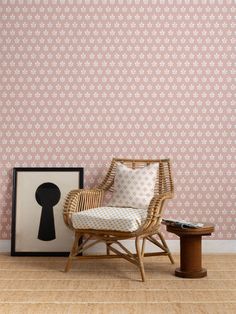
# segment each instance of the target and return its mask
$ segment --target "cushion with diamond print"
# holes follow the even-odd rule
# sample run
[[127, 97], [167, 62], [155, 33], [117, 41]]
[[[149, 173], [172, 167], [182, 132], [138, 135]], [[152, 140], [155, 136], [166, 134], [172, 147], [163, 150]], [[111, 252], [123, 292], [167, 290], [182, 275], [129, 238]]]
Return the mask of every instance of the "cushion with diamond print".
[[156, 179], [158, 175], [159, 165], [158, 163], [153, 163], [147, 166], [140, 168], [132, 169], [118, 162], [114, 181], [114, 191], [113, 196], [108, 205], [109, 206], [127, 207], [138, 208], [142, 208], [147, 209], [150, 202], [154, 194]]

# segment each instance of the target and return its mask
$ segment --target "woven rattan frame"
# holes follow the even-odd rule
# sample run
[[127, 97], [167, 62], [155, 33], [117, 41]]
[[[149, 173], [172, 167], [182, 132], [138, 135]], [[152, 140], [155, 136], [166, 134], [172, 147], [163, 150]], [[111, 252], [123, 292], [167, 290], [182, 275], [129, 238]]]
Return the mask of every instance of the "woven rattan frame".
[[[97, 188], [88, 190], [84, 189], [74, 190], [69, 193], [65, 201], [63, 214], [64, 220], [67, 226], [74, 231], [75, 235], [74, 242], [64, 271], [69, 271], [73, 259], [96, 258], [114, 258], [121, 257], [138, 266], [140, 270], [143, 282], [145, 279], [145, 275], [143, 261], [143, 257], [152, 256], [167, 255], [172, 263], [175, 263], [162, 234], [159, 230], [161, 222], [163, 207], [165, 200], [173, 198], [174, 189], [173, 184], [170, 161], [169, 159], [144, 160], [113, 158], [107, 174], [102, 182]], [[147, 217], [143, 225], [137, 230], [133, 232], [124, 232], [111, 230], [79, 229], [74, 229], [71, 222], [71, 217], [73, 213], [98, 207], [102, 205], [104, 194], [108, 190], [112, 191], [117, 163], [118, 161], [133, 169], [146, 166], [152, 163], [159, 163], [159, 175], [157, 176], [154, 195], [149, 205]], [[100, 242], [105, 242], [107, 249], [107, 255], [92, 255], [80, 256], [85, 250]], [[135, 240], [136, 253], [132, 253], [119, 241], [132, 238]], [[162, 250], [155, 253], [145, 253], [145, 242], [148, 240], [157, 246]], [[89, 240], [95, 240], [92, 242], [88, 243]]]

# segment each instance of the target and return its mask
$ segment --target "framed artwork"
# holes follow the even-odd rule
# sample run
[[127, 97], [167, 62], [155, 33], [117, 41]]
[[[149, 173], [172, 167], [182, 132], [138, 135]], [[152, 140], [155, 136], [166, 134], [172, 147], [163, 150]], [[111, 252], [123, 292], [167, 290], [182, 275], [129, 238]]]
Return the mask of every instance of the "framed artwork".
[[83, 188], [83, 168], [13, 168], [13, 195], [12, 218], [11, 256], [68, 256], [72, 241], [73, 233], [65, 224], [63, 218], [63, 206], [65, 198], [69, 191], [79, 188]]

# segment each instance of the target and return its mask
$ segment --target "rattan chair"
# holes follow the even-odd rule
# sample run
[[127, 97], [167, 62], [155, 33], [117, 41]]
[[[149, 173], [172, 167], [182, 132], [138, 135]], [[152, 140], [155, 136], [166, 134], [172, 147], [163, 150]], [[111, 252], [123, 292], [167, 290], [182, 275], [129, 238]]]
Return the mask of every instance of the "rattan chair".
[[[121, 257], [134, 264], [140, 269], [142, 281], [145, 281], [145, 274], [143, 261], [143, 257], [150, 256], [154, 256], [167, 255], [173, 265], [174, 261], [164, 238], [160, 230], [163, 207], [165, 200], [173, 198], [173, 184], [170, 161], [169, 159], [153, 160], [140, 160], [120, 159], [114, 158], [111, 163], [110, 167], [107, 174], [101, 184], [96, 189], [86, 189], [74, 190], [69, 193], [65, 201], [63, 214], [66, 225], [73, 230], [75, 235], [73, 245], [65, 268], [65, 272], [69, 271], [73, 259], [96, 258], [112, 258]], [[116, 169], [117, 162], [124, 164], [132, 169], [143, 167], [152, 163], [159, 163], [159, 175], [157, 176], [154, 194], [148, 208], [145, 222], [139, 228], [133, 232], [128, 232], [109, 230], [83, 229], [75, 229], [72, 224], [71, 218], [74, 213], [87, 210], [94, 208], [101, 207], [105, 191], [112, 191]], [[107, 250], [105, 255], [81, 255], [85, 250], [100, 242], [105, 242]], [[136, 253], [133, 253], [124, 246], [125, 245], [119, 241], [133, 238], [135, 241]], [[149, 241], [158, 247], [158, 251], [151, 253], [145, 253], [145, 241]]]

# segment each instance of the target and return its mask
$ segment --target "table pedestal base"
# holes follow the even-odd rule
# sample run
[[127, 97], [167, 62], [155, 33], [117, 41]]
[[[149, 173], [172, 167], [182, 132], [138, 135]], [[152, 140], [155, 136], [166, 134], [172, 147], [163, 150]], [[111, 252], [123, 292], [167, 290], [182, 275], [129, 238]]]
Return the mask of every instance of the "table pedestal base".
[[184, 229], [178, 226], [167, 225], [167, 231], [168, 231], [177, 235], [180, 237], [180, 268], [175, 269], [175, 275], [179, 277], [188, 278], [201, 278], [207, 276], [207, 270], [202, 267], [202, 252], [201, 248], [202, 242], [202, 236], [210, 235], [214, 230], [214, 225], [209, 224], [205, 224], [200, 228], [186, 228]]
[[201, 278], [207, 276], [207, 270], [203, 268], [199, 271], [190, 272], [188, 271], [183, 271], [179, 268], [178, 267], [175, 271], [175, 276], [185, 278]]

